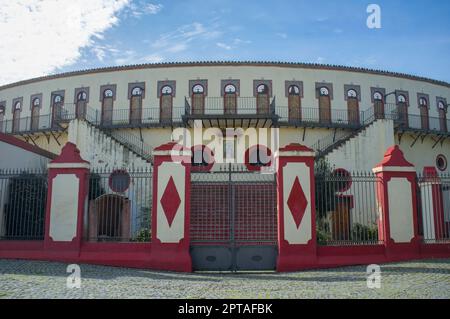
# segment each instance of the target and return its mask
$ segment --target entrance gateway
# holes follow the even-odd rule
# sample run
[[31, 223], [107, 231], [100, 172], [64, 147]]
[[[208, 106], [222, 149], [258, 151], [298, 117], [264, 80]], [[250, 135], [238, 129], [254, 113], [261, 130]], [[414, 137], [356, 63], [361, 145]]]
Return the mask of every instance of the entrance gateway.
[[276, 174], [247, 171], [246, 165], [234, 164], [216, 164], [212, 172], [207, 171], [191, 172], [191, 193], [190, 248], [194, 270], [213, 271], [269, 270], [275, 270], [278, 251], [277, 246], [277, 199]]

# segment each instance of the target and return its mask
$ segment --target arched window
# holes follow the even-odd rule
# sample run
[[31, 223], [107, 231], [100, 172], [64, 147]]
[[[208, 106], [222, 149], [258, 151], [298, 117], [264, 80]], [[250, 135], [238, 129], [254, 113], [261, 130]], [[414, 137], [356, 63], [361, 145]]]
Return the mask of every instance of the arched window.
[[103, 94], [104, 98], [112, 98], [113, 96], [114, 95], [112, 90], [110, 89], [106, 89]]
[[229, 84], [225, 86], [224, 90], [225, 94], [235, 94], [237, 90], [236, 91], [236, 87], [232, 84]]
[[373, 98], [376, 101], [383, 101], [383, 94], [377, 91], [377, 92], [374, 93]]
[[353, 89], [349, 89], [347, 92], [347, 97], [350, 98], [355, 98], [355, 100], [358, 96], [358, 95], [356, 91], [356, 90]]
[[168, 85], [161, 87], [161, 95], [172, 95], [173, 91], [172, 87]]
[[55, 104], [58, 103], [62, 103], [63, 99], [61, 95], [55, 95], [53, 99], [53, 101]]
[[399, 103], [406, 103], [406, 99], [405, 95], [400, 94], [399, 96], [398, 94], [397, 101]]
[[41, 103], [40, 104], [40, 100], [39, 98], [35, 98], [34, 100], [33, 98], [32, 106], [35, 107], [39, 107]]
[[197, 84], [192, 87], [192, 113], [195, 114], [204, 114], [205, 104], [205, 89], [202, 84]]
[[445, 110], [446, 109], [445, 104], [441, 101], [439, 101], [438, 105], [438, 109], [441, 110]]
[[84, 91], [82, 91], [78, 93], [77, 97], [77, 101], [86, 101], [87, 99], [87, 93]]
[[300, 95], [300, 90], [298, 86], [296, 85], [291, 85], [288, 90], [289, 95], [292, 95], [296, 96]]
[[263, 84], [260, 84], [257, 88], [257, 93], [260, 94], [267, 94], [269, 93], [269, 89], [267, 85]]
[[193, 86], [192, 91], [193, 94], [203, 94], [204, 92], [204, 87], [200, 84], [196, 84], [198, 85]]
[[14, 106], [14, 110], [21, 110], [22, 105], [20, 101], [19, 101], [17, 102], [16, 102]]
[[300, 88], [296, 85], [291, 85], [288, 89], [288, 113], [289, 121], [292, 122], [300, 121], [301, 119], [301, 101]]
[[428, 102], [426, 98], [422, 97], [420, 97], [419, 101], [419, 105], [422, 106], [426, 106], [424, 107], [428, 106]]
[[321, 87], [319, 90], [320, 96], [329, 96], [329, 92], [328, 88], [325, 87]]
[[133, 97], [134, 96], [142, 96], [143, 92], [143, 89], [139, 87], [134, 87], [136, 88], [133, 88], [131, 93]]

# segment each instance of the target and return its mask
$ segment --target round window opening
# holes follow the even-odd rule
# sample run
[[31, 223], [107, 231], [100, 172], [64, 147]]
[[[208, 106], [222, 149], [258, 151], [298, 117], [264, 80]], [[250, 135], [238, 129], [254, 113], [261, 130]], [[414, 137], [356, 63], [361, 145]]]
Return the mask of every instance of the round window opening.
[[445, 171], [447, 168], [447, 158], [443, 155], [438, 155], [436, 159], [436, 164], [437, 168], [441, 171]]
[[126, 170], [115, 170], [117, 171], [113, 171], [109, 177], [109, 186], [111, 190], [118, 193], [122, 193], [128, 190], [131, 180], [130, 176]]
[[342, 168], [337, 168], [339, 169], [334, 170], [332, 174], [333, 178], [335, 181], [335, 190], [342, 193], [347, 191], [351, 188], [352, 184], [352, 178], [350, 173], [346, 170]]

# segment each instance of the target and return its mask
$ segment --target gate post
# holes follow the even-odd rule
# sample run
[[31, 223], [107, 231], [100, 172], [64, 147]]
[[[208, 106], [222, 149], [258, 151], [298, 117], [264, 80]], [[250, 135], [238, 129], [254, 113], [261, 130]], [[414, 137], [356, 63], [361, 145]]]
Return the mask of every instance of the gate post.
[[291, 144], [282, 148], [275, 154], [277, 166], [277, 186], [278, 208], [278, 245], [279, 253], [277, 263], [277, 271], [293, 271], [302, 269], [316, 264], [317, 260], [317, 253], [315, 217], [315, 192], [314, 169], [314, 160], [315, 154], [313, 150], [300, 144]]
[[162, 270], [166, 270], [188, 272], [192, 272], [192, 263], [189, 251], [190, 200], [190, 181], [191, 151], [174, 142], [171, 142], [155, 148], [153, 153], [154, 159], [152, 221], [152, 261], [155, 267]]
[[80, 252], [83, 230], [83, 219], [86, 203], [88, 186], [89, 162], [82, 159], [79, 151], [75, 144], [68, 142], [62, 149], [61, 154], [55, 159], [48, 164], [48, 188], [45, 223], [45, 230], [44, 245], [47, 255], [51, 257], [55, 256], [59, 259], [70, 258], [68, 259], [78, 258]]
[[377, 177], [377, 201], [379, 212], [378, 228], [379, 232], [379, 240], [384, 242], [386, 255], [388, 259], [393, 260], [419, 257], [420, 239], [418, 234], [417, 205], [416, 173], [414, 165], [406, 160], [403, 153], [397, 145], [388, 148], [383, 159], [373, 170]]

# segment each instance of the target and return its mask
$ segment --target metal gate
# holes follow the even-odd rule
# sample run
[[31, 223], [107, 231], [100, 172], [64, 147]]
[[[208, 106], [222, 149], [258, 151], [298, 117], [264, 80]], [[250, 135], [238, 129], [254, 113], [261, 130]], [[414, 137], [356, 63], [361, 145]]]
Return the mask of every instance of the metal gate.
[[190, 225], [191, 253], [194, 270], [228, 271], [249, 270], [272, 270], [276, 269], [277, 247], [277, 195], [275, 174], [262, 174], [258, 172], [249, 172], [243, 165], [215, 164], [213, 172], [192, 172], [191, 177], [191, 216]]

